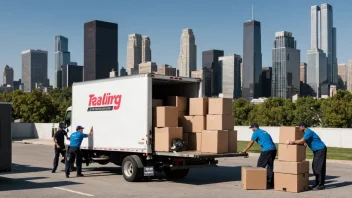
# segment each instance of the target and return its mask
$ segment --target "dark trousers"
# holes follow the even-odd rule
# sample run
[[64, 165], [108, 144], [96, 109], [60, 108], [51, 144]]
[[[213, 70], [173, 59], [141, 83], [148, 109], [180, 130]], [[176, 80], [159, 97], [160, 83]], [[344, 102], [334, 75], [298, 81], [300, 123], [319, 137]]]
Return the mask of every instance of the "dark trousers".
[[56, 170], [58, 166], [59, 157], [60, 153], [65, 160], [66, 155], [66, 151], [65, 150], [61, 148], [57, 148], [55, 144], [55, 154], [53, 164], [53, 170]]
[[314, 156], [312, 164], [312, 169], [314, 174], [316, 178], [315, 181], [315, 185], [317, 185], [324, 186], [325, 182], [326, 172], [326, 162], [327, 148], [325, 147], [326, 148], [317, 151], [313, 151]]
[[274, 161], [276, 156], [277, 150], [269, 150], [267, 151], [261, 152], [260, 156], [258, 160], [257, 167], [267, 168], [267, 178], [269, 183], [273, 186], [274, 184], [274, 176], [273, 169]]
[[82, 170], [82, 155], [81, 151], [79, 147], [70, 147], [68, 153], [68, 158], [66, 162], [65, 171], [66, 175], [69, 175], [70, 173], [70, 169], [76, 157], [76, 162], [77, 174], [81, 174]]

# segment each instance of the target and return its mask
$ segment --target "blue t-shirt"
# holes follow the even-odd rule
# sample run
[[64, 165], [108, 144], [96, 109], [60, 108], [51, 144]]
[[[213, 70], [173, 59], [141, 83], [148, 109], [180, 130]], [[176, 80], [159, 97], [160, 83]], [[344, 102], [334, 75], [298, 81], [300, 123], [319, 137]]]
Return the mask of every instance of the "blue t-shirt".
[[305, 139], [306, 143], [312, 151], [315, 151], [320, 150], [325, 148], [325, 145], [318, 135], [313, 131], [311, 129], [307, 128], [304, 134], [303, 138]]
[[274, 144], [270, 135], [270, 134], [263, 130], [259, 129], [256, 129], [253, 134], [251, 139], [252, 141], [256, 141], [262, 148], [262, 152], [264, 152], [270, 150], [275, 150], [276, 148], [275, 144]]
[[87, 138], [88, 136], [89, 135], [79, 132], [75, 132], [71, 134], [70, 139], [70, 146], [76, 147], [80, 147], [80, 146], [82, 142], [83, 138]]

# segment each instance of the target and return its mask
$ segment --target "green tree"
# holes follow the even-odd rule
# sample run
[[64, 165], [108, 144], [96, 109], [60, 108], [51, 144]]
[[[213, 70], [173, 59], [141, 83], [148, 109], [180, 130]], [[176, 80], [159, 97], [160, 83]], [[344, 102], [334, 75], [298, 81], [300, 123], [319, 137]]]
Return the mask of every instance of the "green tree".
[[321, 125], [320, 116], [321, 118], [320, 111], [320, 104], [317, 100], [312, 97], [303, 97], [298, 99], [297, 99], [294, 104], [295, 104], [295, 109], [293, 113], [294, 115], [294, 119], [293, 124], [298, 124], [298, 123], [303, 121], [307, 123], [308, 125], [314, 127], [319, 126]]
[[253, 108], [253, 104], [250, 104], [249, 102], [242, 98], [240, 98], [233, 101], [232, 110], [234, 117], [234, 121], [236, 126], [247, 125], [249, 125], [249, 115]]

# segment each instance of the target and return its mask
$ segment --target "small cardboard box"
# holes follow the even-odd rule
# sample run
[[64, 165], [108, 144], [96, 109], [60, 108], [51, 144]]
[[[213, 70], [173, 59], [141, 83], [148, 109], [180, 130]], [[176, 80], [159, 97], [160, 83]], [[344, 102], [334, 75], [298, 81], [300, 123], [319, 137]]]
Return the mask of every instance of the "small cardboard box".
[[288, 140], [298, 140], [302, 138], [303, 136], [303, 132], [299, 131], [299, 128], [297, 127], [280, 127], [279, 139], [279, 143], [281, 144], [285, 144], [287, 141]]
[[180, 138], [178, 139], [183, 139], [183, 134], [182, 127], [165, 127], [163, 128], [155, 128], [155, 151], [165, 152], [169, 152], [172, 145], [172, 141], [175, 139]]
[[189, 115], [207, 115], [208, 113], [208, 98], [190, 98], [189, 101]]
[[180, 126], [183, 127], [185, 132], [201, 132], [204, 130], [205, 130], [206, 123], [205, 116], [185, 116], [182, 118], [180, 118]]
[[237, 153], [237, 131], [235, 130], [229, 130], [228, 133], [229, 133], [228, 136], [228, 152], [231, 153]]
[[202, 137], [202, 133], [189, 133], [189, 141], [190, 149], [192, 150], [201, 151]]
[[167, 99], [167, 105], [170, 106], [176, 106], [178, 110], [178, 111], [187, 112], [188, 110], [188, 102], [186, 97], [176, 96], [169, 96]]
[[184, 132], [183, 135], [183, 141], [184, 141], [189, 144], [189, 134], [191, 133]]
[[206, 125], [206, 129], [209, 130], [233, 130], [234, 128], [234, 119], [233, 115], [207, 115]]
[[202, 135], [201, 152], [210, 153], [227, 153], [228, 151], [228, 131], [218, 130], [204, 130], [203, 132], [202, 130]]
[[176, 107], [164, 106], [162, 107], [156, 107], [156, 127], [178, 127], [178, 112]]
[[223, 114], [228, 115], [232, 115], [232, 99], [228, 98], [209, 98], [208, 103], [208, 114], [211, 115], [219, 115]]
[[247, 190], [263, 190], [267, 189], [267, 171], [265, 168], [251, 167], [242, 167], [241, 174], [242, 187]]
[[278, 191], [293, 192], [302, 192], [308, 190], [309, 186], [309, 173], [295, 174], [275, 173], [274, 174], [274, 189]]
[[299, 162], [305, 161], [306, 157], [306, 147], [303, 145], [293, 145], [279, 144], [278, 153], [278, 160], [280, 161]]
[[274, 172], [278, 173], [293, 174], [297, 174], [308, 173], [309, 171], [309, 161], [297, 162], [290, 162], [275, 160], [274, 163]]

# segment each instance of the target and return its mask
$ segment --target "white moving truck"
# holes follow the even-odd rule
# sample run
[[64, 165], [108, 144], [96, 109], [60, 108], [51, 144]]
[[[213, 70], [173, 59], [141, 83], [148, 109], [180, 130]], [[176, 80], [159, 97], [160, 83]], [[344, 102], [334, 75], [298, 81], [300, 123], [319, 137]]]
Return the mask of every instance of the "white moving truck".
[[247, 156], [247, 154], [234, 153], [220, 154], [212, 154], [188, 151], [173, 153], [175, 152], [155, 152], [152, 125], [152, 99], [158, 99], [170, 96], [198, 97], [201, 96], [201, 80], [197, 79], [165, 76], [150, 74], [137, 75], [82, 82], [73, 84], [72, 93], [72, 107], [68, 108], [65, 118], [65, 123], [70, 133], [74, 132], [76, 126], [80, 125], [85, 127], [85, 133], [89, 133], [89, 131], [93, 126], [93, 136], [83, 140], [81, 147], [83, 155], [83, 161], [88, 165], [93, 162], [96, 162], [103, 165], [111, 162], [121, 167], [124, 178], [128, 181], [138, 181], [147, 176], [153, 176], [155, 171], [164, 171], [167, 177], [172, 178], [184, 178], [188, 173], [190, 168], [205, 167], [216, 166], [217, 162], [214, 158], [225, 157], [230, 157]]

